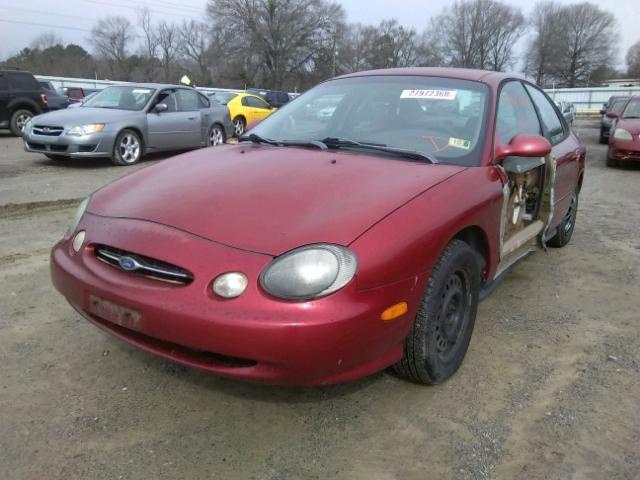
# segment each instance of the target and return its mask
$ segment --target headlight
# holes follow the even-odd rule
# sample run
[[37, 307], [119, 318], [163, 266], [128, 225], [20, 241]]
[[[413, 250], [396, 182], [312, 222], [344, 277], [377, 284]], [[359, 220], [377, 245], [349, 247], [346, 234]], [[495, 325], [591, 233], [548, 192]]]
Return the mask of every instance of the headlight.
[[72, 220], [72, 222], [67, 231], [67, 236], [71, 235], [75, 231], [81, 220], [88, 206], [91, 197], [87, 197], [81, 202], [76, 211]]
[[304, 300], [324, 296], [334, 292], [345, 286], [355, 275], [357, 268], [357, 260], [354, 253], [344, 247], [328, 244], [317, 244], [299, 248], [289, 252], [275, 259], [263, 272], [260, 278], [262, 287], [270, 294], [280, 298], [296, 300]]
[[624, 140], [632, 140], [632, 136], [630, 132], [624, 129], [620, 128], [616, 128], [614, 131], [614, 135], [613, 135], [615, 139]]
[[68, 135], [81, 136], [90, 134], [97, 133], [103, 130], [106, 124], [87, 124], [89, 125], [84, 125], [72, 127], [67, 133]]

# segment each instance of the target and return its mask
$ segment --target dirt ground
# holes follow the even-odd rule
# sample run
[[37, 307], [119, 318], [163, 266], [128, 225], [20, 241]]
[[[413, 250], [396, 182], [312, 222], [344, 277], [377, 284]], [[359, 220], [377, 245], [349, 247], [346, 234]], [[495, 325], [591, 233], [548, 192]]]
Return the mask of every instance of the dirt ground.
[[385, 371], [359, 381], [333, 387], [305, 389], [264, 386], [223, 379], [167, 362], [123, 344], [81, 319], [52, 288], [48, 270], [48, 250], [68, 226], [76, 200], [104, 183], [131, 171], [99, 160], [55, 162], [22, 151], [20, 140], [0, 135], [0, 402], [0, 480], [81, 479], [403, 479], [640, 479], [640, 347], [640, 168], [609, 169], [604, 166], [605, 147], [597, 144], [597, 124], [581, 122], [575, 127], [589, 148], [588, 165], [573, 242], [563, 249], [536, 254], [521, 264], [480, 308], [471, 345], [462, 369], [447, 383], [436, 387], [414, 386]]

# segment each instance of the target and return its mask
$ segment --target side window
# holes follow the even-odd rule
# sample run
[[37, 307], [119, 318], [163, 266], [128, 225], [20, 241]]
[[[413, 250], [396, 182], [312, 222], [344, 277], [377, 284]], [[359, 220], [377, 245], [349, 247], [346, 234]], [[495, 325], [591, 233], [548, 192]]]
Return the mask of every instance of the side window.
[[182, 89], [178, 89], [176, 93], [178, 104], [178, 110], [183, 112], [196, 111], [200, 109], [199, 102], [199, 95], [196, 91], [192, 90]]
[[11, 89], [16, 90], [39, 90], [40, 88], [35, 78], [27, 73], [21, 73], [18, 72], [14, 73], [9, 73], [9, 85]]
[[549, 136], [549, 139], [552, 144], [556, 144], [564, 138], [564, 128], [556, 109], [546, 95], [541, 91], [536, 88], [529, 85], [526, 85], [527, 90], [531, 96], [540, 114], [543, 123]]
[[210, 106], [210, 101], [204, 96], [200, 94], [198, 94], [198, 104], [199, 108], [209, 108]]
[[541, 134], [540, 124], [535, 110], [532, 103], [523, 86], [519, 81], [511, 81], [503, 86], [500, 92], [496, 121], [496, 136], [499, 141], [506, 144], [510, 142], [513, 137], [519, 134]]
[[250, 107], [257, 108], [267, 109], [269, 108], [267, 104], [263, 101], [255, 97], [243, 97], [245, 98], [242, 100], [246, 100], [246, 104], [245, 105]]
[[177, 108], [175, 92], [172, 90], [165, 90], [159, 94], [155, 104], [161, 103], [165, 103], [168, 108], [166, 112], [176, 112]]

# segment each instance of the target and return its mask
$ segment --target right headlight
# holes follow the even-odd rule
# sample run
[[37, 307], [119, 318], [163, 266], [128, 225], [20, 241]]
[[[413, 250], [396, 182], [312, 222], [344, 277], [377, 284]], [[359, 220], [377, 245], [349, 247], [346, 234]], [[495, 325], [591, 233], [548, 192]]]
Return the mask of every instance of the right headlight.
[[614, 131], [613, 137], [616, 139], [623, 140], [627, 140], [629, 141], [633, 139], [631, 133], [628, 131], [624, 129], [620, 128], [616, 128]]
[[77, 208], [72, 220], [72, 222], [67, 231], [66, 235], [69, 236], [75, 231], [81, 220], [88, 206], [90, 200], [90, 196], [84, 199]]
[[306, 300], [320, 297], [333, 293], [346, 285], [355, 275], [357, 268], [357, 258], [351, 250], [341, 246], [330, 244], [315, 244], [293, 250], [275, 259], [262, 273], [260, 277], [261, 285], [267, 292], [276, 297], [293, 300]]

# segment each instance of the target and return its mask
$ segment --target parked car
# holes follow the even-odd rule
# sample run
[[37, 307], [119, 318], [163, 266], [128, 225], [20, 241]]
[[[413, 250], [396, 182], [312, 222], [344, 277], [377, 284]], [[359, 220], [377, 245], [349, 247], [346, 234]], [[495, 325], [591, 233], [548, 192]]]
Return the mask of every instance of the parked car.
[[116, 165], [130, 165], [138, 162], [146, 153], [160, 151], [177, 150], [224, 144], [233, 129], [227, 108], [210, 102], [205, 96], [190, 88], [160, 84], [142, 84], [107, 87], [85, 102], [81, 108], [61, 110], [34, 117], [24, 128], [24, 143], [27, 151], [45, 154], [48, 158], [57, 159], [69, 157], [109, 157]]
[[[100, 189], [81, 203], [66, 236], [53, 248], [51, 270], [54, 285], [87, 320], [124, 341], [168, 359], [225, 376], [276, 383], [318, 385], [350, 380], [391, 366], [406, 379], [427, 384], [443, 382], [459, 368], [469, 344], [479, 299], [489, 294], [511, 268], [530, 253], [547, 245], [561, 247], [571, 241], [585, 166], [585, 150], [545, 92], [525, 80], [503, 73], [471, 70], [414, 68], [359, 72], [322, 83], [254, 127], [236, 144], [219, 149], [213, 162], [208, 151], [192, 152], [138, 171]], [[306, 106], [325, 108], [322, 98], [342, 95], [329, 123]], [[421, 109], [422, 102], [452, 102], [447, 110]], [[523, 281], [522, 290], [535, 288], [535, 282]]]
[[287, 92], [253, 88], [248, 88], [247, 92], [258, 96], [267, 101], [272, 107], [276, 108], [280, 108], [290, 101], [291, 99], [290, 95]]
[[211, 96], [219, 103], [228, 107], [232, 119], [234, 130], [234, 134], [237, 138], [244, 133], [248, 124], [257, 120], [261, 120], [272, 113], [275, 109], [258, 96], [243, 93], [231, 92], [217, 92]]
[[0, 129], [8, 128], [16, 136], [21, 136], [25, 125], [33, 116], [49, 110], [46, 92], [30, 72], [12, 69], [0, 69]]
[[98, 90], [96, 91], [91, 93], [86, 96], [79, 102], [72, 103], [67, 107], [70, 108], [78, 108], [84, 105], [85, 101], [86, 102], [94, 96], [100, 91]]
[[640, 96], [634, 96], [626, 101], [620, 113], [612, 109], [606, 114], [612, 121], [611, 132], [607, 155], [607, 166], [618, 166], [619, 164], [631, 162], [640, 162]]
[[82, 87], [77, 87], [71, 86], [73, 87], [64, 87], [63, 90], [64, 95], [68, 98], [71, 103], [76, 103], [80, 102], [88, 95]]
[[65, 96], [59, 93], [58, 92], [50, 81], [38, 81], [39, 84], [46, 92], [48, 102], [49, 110], [57, 110], [67, 108], [70, 104], [69, 99]]
[[557, 102], [557, 106], [560, 111], [569, 125], [572, 126], [575, 119], [576, 112], [573, 103], [564, 101]]
[[619, 114], [626, 103], [629, 100], [629, 96], [612, 96], [606, 104], [606, 108], [604, 108], [599, 112], [602, 115], [601, 120], [599, 141], [602, 145], [608, 143], [610, 131], [612, 123], [612, 118], [607, 115], [608, 112], [614, 112]]

